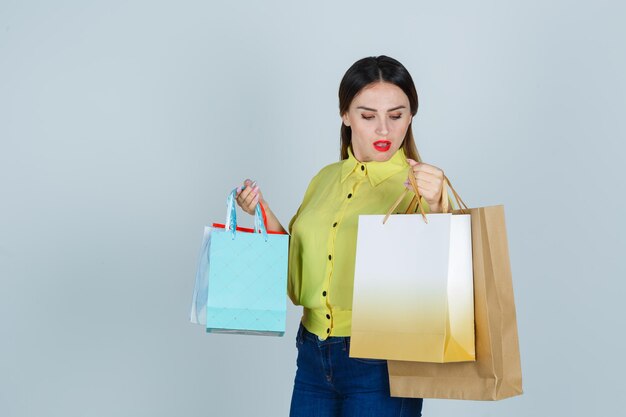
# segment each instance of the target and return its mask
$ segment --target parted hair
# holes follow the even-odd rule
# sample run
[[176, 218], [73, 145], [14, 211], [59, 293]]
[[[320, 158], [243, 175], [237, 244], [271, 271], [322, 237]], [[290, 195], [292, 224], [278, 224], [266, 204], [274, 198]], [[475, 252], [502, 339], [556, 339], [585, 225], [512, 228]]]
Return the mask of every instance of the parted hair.
[[[418, 109], [418, 95], [412, 77], [406, 68], [399, 61], [387, 56], [382, 55], [374, 57], [366, 57], [355, 62], [344, 75], [339, 86], [339, 108], [341, 117], [347, 113], [354, 97], [365, 87], [376, 82], [385, 82], [393, 84], [400, 88], [407, 96], [409, 100], [411, 113], [414, 117]], [[412, 131], [412, 122], [410, 123], [401, 146], [408, 158], [421, 162], [415, 143]], [[342, 123], [340, 133], [341, 139], [340, 156], [341, 160], [348, 158], [348, 148], [351, 143], [352, 132], [350, 127]]]

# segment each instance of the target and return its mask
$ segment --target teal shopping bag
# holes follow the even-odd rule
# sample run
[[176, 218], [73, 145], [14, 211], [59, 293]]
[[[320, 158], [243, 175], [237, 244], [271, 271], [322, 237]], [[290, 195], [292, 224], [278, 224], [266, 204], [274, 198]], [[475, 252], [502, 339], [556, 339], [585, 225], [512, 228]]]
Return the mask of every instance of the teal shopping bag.
[[[233, 190], [227, 200], [227, 217], [225, 225], [213, 224], [206, 241], [203, 245], [206, 259], [198, 264], [205, 268], [206, 282], [206, 332], [212, 332], [269, 335], [283, 336], [285, 329], [288, 249], [289, 235], [266, 231], [263, 207], [258, 203], [255, 213], [255, 228], [251, 229], [237, 227], [235, 203], [234, 202], [236, 190]], [[194, 297], [196, 302], [204, 297]]]

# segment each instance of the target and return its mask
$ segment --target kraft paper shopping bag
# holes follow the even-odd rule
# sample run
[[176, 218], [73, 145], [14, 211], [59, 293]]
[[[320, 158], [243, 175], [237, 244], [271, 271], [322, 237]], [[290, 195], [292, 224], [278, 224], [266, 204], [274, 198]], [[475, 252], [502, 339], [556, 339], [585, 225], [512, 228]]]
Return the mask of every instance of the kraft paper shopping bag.
[[497, 400], [522, 394], [522, 379], [512, 279], [503, 206], [493, 206], [457, 211], [459, 213], [470, 213], [472, 236], [476, 350], [476, 362], [448, 363], [442, 364], [399, 361], [388, 361], [391, 395], [399, 397], [463, 399], [468, 400]]

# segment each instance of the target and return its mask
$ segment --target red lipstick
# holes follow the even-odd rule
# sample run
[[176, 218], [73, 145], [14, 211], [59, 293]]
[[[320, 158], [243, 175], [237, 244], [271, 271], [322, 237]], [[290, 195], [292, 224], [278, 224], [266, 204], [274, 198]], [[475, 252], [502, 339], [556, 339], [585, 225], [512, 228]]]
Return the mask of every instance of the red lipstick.
[[385, 152], [389, 150], [391, 145], [391, 142], [387, 140], [379, 140], [375, 142], [374, 141], [373, 145], [376, 150], [380, 152]]

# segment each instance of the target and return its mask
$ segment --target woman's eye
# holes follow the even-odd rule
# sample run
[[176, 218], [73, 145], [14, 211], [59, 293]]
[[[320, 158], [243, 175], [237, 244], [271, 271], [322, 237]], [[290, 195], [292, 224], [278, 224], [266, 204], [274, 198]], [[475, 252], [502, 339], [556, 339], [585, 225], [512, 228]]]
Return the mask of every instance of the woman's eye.
[[389, 117], [393, 120], [397, 120], [401, 118], [402, 117], [401, 113], [400, 115], [392, 115]]
[[374, 118], [374, 116], [372, 115], [368, 115], [362, 114], [362, 118], [366, 120], [370, 120]]

